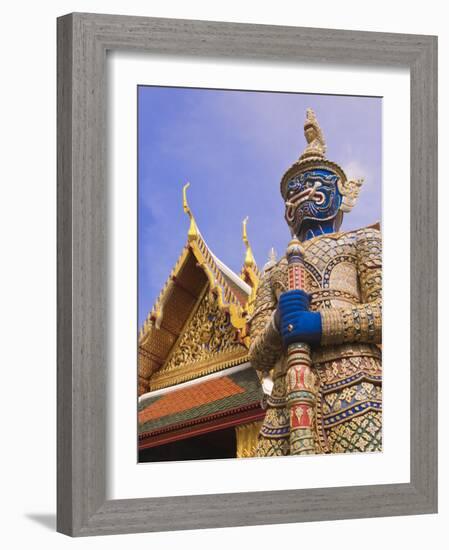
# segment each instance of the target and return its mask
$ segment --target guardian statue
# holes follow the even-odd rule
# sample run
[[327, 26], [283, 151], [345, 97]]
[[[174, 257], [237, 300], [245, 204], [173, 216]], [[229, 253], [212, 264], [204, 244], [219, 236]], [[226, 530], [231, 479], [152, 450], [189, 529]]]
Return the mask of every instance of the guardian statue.
[[281, 180], [281, 194], [285, 204], [285, 217], [293, 237], [285, 255], [278, 262], [272, 257], [266, 266], [257, 293], [254, 310], [249, 326], [251, 339], [250, 356], [252, 365], [265, 376], [271, 375], [274, 387], [267, 399], [266, 413], [257, 444], [257, 456], [266, 456], [380, 451], [382, 447], [382, 379], [381, 362], [382, 292], [382, 246], [379, 225], [374, 225], [351, 231], [340, 231], [343, 215], [349, 213], [355, 205], [363, 180], [350, 180], [339, 165], [327, 159], [325, 140], [314, 113], [309, 108], [304, 126], [307, 145], [302, 155], [286, 172]]

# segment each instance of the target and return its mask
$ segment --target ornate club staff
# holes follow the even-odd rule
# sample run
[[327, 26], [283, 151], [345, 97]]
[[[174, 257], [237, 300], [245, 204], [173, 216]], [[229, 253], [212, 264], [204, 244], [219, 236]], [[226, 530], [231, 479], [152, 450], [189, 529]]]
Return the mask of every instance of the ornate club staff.
[[[316, 385], [317, 378], [312, 369], [311, 352], [310, 346], [305, 343], [293, 343], [288, 346], [287, 353], [287, 373], [286, 377], [287, 391], [287, 402], [290, 412], [290, 454], [294, 455], [315, 454], [315, 433], [314, 426], [317, 390]], [[305, 277], [303, 260], [304, 250], [298, 238], [293, 238], [289, 243], [286, 253], [288, 264], [288, 284], [289, 290], [304, 290], [305, 282]]]

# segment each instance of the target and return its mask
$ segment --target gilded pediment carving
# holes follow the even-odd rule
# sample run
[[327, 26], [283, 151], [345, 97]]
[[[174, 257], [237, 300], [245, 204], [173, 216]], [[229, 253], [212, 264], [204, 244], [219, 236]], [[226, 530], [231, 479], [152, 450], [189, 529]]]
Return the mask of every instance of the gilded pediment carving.
[[238, 330], [231, 323], [229, 314], [221, 309], [215, 295], [206, 289], [198, 305], [193, 311], [172, 351], [159, 371], [152, 376], [150, 388], [155, 389], [183, 381], [228, 367], [237, 359], [241, 360], [247, 353], [247, 348], [241, 341]]

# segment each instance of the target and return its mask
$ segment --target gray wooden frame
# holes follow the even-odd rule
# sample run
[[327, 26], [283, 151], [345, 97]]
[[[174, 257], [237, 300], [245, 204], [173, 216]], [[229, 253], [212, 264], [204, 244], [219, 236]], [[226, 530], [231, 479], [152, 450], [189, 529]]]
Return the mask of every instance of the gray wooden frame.
[[[195, 21], [76, 13], [58, 18], [58, 482], [57, 531], [74, 536], [235, 526], [430, 513], [437, 511], [437, 37], [428, 36]], [[117, 50], [224, 58], [237, 58], [400, 66], [409, 67], [411, 74], [411, 449], [411, 483], [333, 488], [118, 500], [106, 500], [106, 413], [105, 392], [108, 362], [107, 347], [107, 252], [108, 236], [106, 158], [106, 54], [107, 50]]]

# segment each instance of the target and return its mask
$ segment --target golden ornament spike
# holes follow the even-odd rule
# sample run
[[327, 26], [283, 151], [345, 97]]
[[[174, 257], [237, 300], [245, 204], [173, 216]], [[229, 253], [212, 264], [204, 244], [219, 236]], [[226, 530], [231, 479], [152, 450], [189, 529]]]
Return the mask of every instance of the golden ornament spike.
[[243, 221], [243, 228], [242, 239], [246, 247], [246, 252], [244, 264], [247, 267], [254, 267], [256, 264], [254, 256], [247, 236], [247, 223], [249, 219], [248, 215]]
[[188, 232], [188, 241], [196, 240], [198, 238], [199, 232], [195, 219], [187, 201], [187, 190], [190, 186], [190, 182], [187, 182], [183, 187], [183, 208], [185, 213], [189, 216], [190, 220], [190, 224]]
[[324, 158], [326, 150], [326, 145], [323, 133], [319, 125], [314, 112], [311, 108], [308, 108], [306, 114], [306, 120], [304, 124], [304, 134], [307, 141], [307, 145], [303, 153], [300, 158], [301, 160], [306, 158], [313, 157]]

